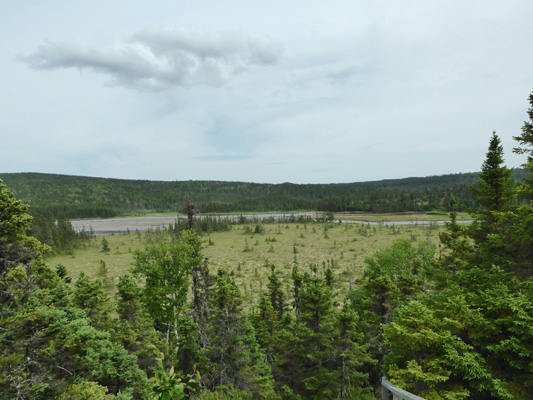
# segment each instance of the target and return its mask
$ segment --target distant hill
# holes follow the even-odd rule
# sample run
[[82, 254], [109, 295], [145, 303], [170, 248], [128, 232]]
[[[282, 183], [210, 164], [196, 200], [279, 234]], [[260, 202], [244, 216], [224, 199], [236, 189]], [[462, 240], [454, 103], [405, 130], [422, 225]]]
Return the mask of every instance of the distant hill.
[[189, 197], [200, 212], [294, 211], [298, 210], [394, 212], [415, 211], [447, 210], [451, 192], [457, 201], [458, 209], [475, 206], [470, 187], [477, 181], [478, 173], [453, 174], [420, 178], [411, 178], [340, 184], [263, 184], [240, 182], [206, 181], [163, 181], [129, 180], [35, 173], [0, 173], [0, 177], [19, 199], [31, 206], [30, 214], [50, 214], [59, 218], [108, 217], [147, 211], [168, 212], [180, 212]]

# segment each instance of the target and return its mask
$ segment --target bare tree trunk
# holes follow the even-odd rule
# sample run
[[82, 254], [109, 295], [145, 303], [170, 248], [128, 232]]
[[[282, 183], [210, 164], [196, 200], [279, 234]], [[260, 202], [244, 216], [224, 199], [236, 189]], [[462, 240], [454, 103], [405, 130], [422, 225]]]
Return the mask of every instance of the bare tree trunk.
[[175, 303], [175, 297], [176, 297], [175, 293], [172, 294], [174, 302], [173, 311], [174, 332], [175, 340], [175, 352], [176, 356], [178, 356], [179, 348], [179, 342], [178, 321], [178, 312]]

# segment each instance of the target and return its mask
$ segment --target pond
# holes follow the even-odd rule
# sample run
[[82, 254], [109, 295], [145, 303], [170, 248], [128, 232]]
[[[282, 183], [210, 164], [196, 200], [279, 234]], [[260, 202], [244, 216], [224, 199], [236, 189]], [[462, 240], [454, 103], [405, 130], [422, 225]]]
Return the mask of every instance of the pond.
[[[128, 232], [155, 230], [156, 229], [167, 228], [175, 223], [178, 218], [187, 218], [173, 214], [171, 215], [105, 218], [89, 219], [75, 219], [71, 220], [73, 228], [77, 231], [90, 231], [97, 236]], [[293, 217], [297, 218], [302, 216], [309, 217], [313, 219], [321, 217], [323, 213], [313, 212], [301, 212], [299, 213], [260, 213], [217, 215], [213, 218], [228, 218], [237, 220], [243, 217], [250, 219], [266, 219], [270, 218], [287, 220]], [[384, 225], [397, 225], [401, 226], [412, 225], [421, 226], [440, 225], [444, 225], [447, 221], [428, 221], [415, 219], [407, 220], [386, 221], [346, 220], [341, 219], [335, 222], [358, 224], [368, 224], [373, 226]], [[458, 223], [471, 223], [471, 220], [459, 220]], [[197, 217], [202, 217], [205, 215], [200, 215]]]

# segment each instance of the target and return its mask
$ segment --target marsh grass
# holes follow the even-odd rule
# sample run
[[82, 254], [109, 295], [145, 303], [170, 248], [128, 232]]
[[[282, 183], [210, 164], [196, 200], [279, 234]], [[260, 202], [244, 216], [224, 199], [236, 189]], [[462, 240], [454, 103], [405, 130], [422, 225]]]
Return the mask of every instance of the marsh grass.
[[[358, 279], [362, 277], [365, 266], [365, 258], [389, 246], [397, 239], [409, 239], [413, 241], [429, 240], [438, 244], [438, 234], [445, 228], [433, 226], [393, 226], [361, 224], [317, 223], [283, 223], [265, 224], [259, 229], [254, 225], [235, 225], [231, 231], [210, 233], [203, 236], [203, 255], [209, 259], [209, 264], [212, 271], [222, 266], [232, 272], [247, 305], [255, 304], [261, 292], [267, 289], [268, 277], [273, 263], [282, 274], [284, 287], [291, 288], [291, 275], [294, 265], [298, 265], [301, 271], [308, 271], [310, 264], [316, 264], [321, 274], [330, 265], [334, 274], [334, 288], [336, 300], [341, 300], [348, 289], [355, 286]], [[62, 264], [66, 267], [69, 275], [76, 281], [81, 271], [93, 277], [101, 275], [102, 261], [106, 267], [107, 287], [112, 294], [119, 277], [129, 271], [134, 259], [133, 252], [144, 247], [145, 236], [133, 233], [106, 236], [111, 251], [101, 252], [101, 238], [92, 239], [91, 243], [70, 256], [55, 256], [48, 259], [50, 265]]]

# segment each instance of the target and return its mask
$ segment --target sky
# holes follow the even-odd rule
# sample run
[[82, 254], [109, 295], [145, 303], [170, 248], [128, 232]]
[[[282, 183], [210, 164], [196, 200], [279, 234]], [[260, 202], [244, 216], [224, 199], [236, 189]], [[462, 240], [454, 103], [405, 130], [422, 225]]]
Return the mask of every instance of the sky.
[[520, 167], [526, 157], [513, 154], [514, 140], [527, 116], [528, 96], [533, 90], [533, 0], [410, 1], [378, 0], [202, 1], [72, 0], [0, 1], [0, 173], [36, 172], [114, 178], [175, 181], [212, 180], [270, 183], [344, 183], [480, 171], [494, 129], [502, 141], [508, 167]]

